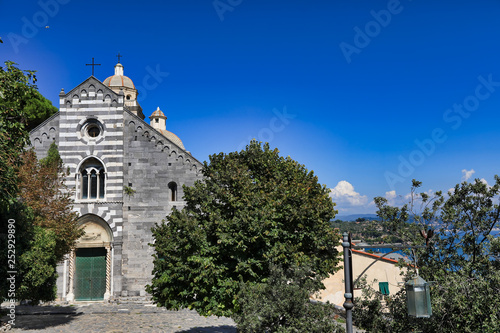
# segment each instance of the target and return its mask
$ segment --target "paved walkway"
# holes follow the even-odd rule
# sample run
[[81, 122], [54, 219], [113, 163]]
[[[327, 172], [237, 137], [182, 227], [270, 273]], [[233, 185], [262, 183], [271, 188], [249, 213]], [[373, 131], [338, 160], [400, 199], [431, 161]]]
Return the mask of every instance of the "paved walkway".
[[[66, 333], [94, 333], [154, 332], [169, 333], [177, 332], [188, 333], [237, 333], [236, 326], [232, 319], [221, 317], [204, 317], [199, 315], [194, 311], [187, 310], [171, 311], [148, 304], [109, 304], [98, 302], [89, 302], [70, 305], [18, 306], [16, 310], [15, 324], [9, 332]], [[11, 319], [3, 316], [1, 320], [5, 322]], [[355, 329], [354, 332], [363, 332]]]
[[[16, 311], [15, 325], [10, 332], [45, 332], [49, 333], [64, 332], [78, 333], [97, 332], [111, 333], [134, 332], [174, 332], [195, 333], [202, 332], [233, 333], [237, 332], [235, 322], [228, 318], [208, 317], [199, 316], [195, 311], [184, 310], [176, 311], [170, 311], [150, 305], [134, 304], [121, 304], [86, 303], [70, 306], [17, 306]], [[9, 317], [2, 317], [2, 321], [8, 321]]]

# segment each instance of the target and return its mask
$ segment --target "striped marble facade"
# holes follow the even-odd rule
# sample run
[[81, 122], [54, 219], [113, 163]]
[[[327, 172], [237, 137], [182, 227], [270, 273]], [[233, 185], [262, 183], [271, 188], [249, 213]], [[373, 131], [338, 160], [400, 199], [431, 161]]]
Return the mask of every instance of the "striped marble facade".
[[[92, 76], [68, 92], [60, 91], [60, 111], [32, 131], [30, 135], [31, 143], [39, 158], [44, 158], [51, 143], [56, 142], [65, 167], [70, 169], [65, 183], [74, 191], [75, 199], [74, 210], [78, 212], [82, 218], [94, 216], [98, 219], [104, 221], [112, 236], [110, 257], [111, 269], [111, 298], [138, 296], [146, 296], [145, 285], [151, 280], [153, 251], [149, 244], [153, 241], [151, 228], [167, 216], [173, 207], [181, 208], [184, 204], [182, 200], [182, 185], [192, 186], [200, 177], [202, 164], [182, 148], [178, 146], [130, 111], [125, 104], [123, 92], [116, 93]], [[83, 199], [80, 167], [90, 158], [100, 162], [104, 168], [105, 178], [105, 193], [103, 198]], [[74, 273], [74, 254], [70, 254], [68, 259], [58, 267], [58, 298], [71, 301]], [[100, 126], [96, 137], [91, 137], [86, 129], [93, 124]], [[176, 184], [178, 191], [176, 200], [172, 202], [172, 196], [169, 186], [172, 182]], [[133, 188], [136, 192], [131, 196], [124, 194], [124, 186]]]

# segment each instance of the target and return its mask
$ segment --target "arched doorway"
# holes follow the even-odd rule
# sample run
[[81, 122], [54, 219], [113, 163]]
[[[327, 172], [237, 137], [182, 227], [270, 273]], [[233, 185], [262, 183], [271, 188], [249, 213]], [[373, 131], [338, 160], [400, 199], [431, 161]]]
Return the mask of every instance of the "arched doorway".
[[77, 242], [75, 248], [70, 255], [69, 284], [69, 292], [67, 296], [67, 301], [96, 301], [109, 299], [111, 295], [111, 256], [112, 234], [110, 229], [106, 222], [96, 215], [89, 214], [80, 218], [79, 222], [85, 233]]

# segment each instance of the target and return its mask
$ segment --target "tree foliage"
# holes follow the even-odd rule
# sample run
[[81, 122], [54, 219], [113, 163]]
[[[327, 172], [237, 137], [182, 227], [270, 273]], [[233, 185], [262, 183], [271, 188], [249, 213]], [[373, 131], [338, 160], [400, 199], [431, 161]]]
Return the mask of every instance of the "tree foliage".
[[48, 117], [58, 111], [55, 107], [37, 91], [35, 71], [25, 71], [21, 70], [15, 66], [16, 64], [10, 61], [5, 61], [5, 67], [0, 68], [0, 204], [4, 205], [10, 203], [12, 199], [16, 197], [18, 184], [16, 175], [17, 169], [21, 163], [20, 156], [24, 148], [29, 142], [29, 130], [35, 127]]
[[[78, 226], [76, 213], [72, 211], [72, 196], [63, 183], [63, 166], [56, 147], [54, 143], [49, 150], [47, 158], [38, 161], [33, 150], [26, 150], [21, 157], [22, 163], [17, 174], [19, 185], [18, 197], [8, 206], [3, 207], [0, 213], [1, 230], [8, 230], [8, 220], [13, 218], [15, 227], [15, 269], [10, 268], [5, 264], [0, 269], [5, 276], [9, 270], [17, 271], [16, 282], [16, 299], [21, 300], [28, 299], [35, 303], [39, 301], [50, 301], [55, 298], [57, 273], [56, 266], [71, 249], [83, 232]], [[0, 248], [4, 249], [5, 253], [1, 258], [7, 258], [7, 233], [3, 233], [0, 238]], [[9, 283], [4, 283], [5, 278], [0, 285], [0, 296], [6, 297], [9, 287]]]
[[268, 145], [252, 141], [243, 151], [226, 154], [221, 153], [210, 156], [210, 163], [205, 162], [202, 172], [205, 178], [184, 189], [186, 204], [182, 211], [175, 210], [167, 219], [153, 228], [155, 254], [152, 284], [147, 287], [155, 302], [170, 309], [193, 308], [203, 315], [229, 316], [238, 311], [236, 305], [241, 283], [263, 283], [270, 274], [270, 265], [277, 264], [286, 270], [293, 266], [310, 268], [307, 275], [320, 288], [322, 279], [335, 271], [339, 259], [337, 249], [340, 237], [328, 224], [336, 212], [326, 188], [319, 184], [316, 176], [294, 160], [281, 157], [277, 149], [271, 150]]
[[[7, 210], [5, 206], [0, 209], [0, 225], [2, 232], [0, 236], [0, 245], [1, 259], [0, 276], [5, 277], [12, 276], [6, 271], [16, 271], [15, 278], [15, 289], [11, 289], [9, 280], [3, 278], [0, 282], [0, 295], [1, 299], [14, 298], [20, 300], [30, 299], [35, 302], [42, 301], [49, 301], [55, 299], [55, 267], [54, 240], [53, 233], [33, 224], [33, 214], [30, 208], [19, 201], [14, 201]], [[7, 233], [9, 219], [14, 222], [13, 227], [15, 238], [15, 253], [11, 252], [8, 242]], [[7, 257], [14, 260], [7, 262]]]
[[0, 205], [9, 205], [17, 194], [17, 169], [21, 163], [20, 156], [24, 148], [29, 141], [29, 134], [27, 130], [27, 119], [24, 109], [26, 105], [26, 101], [32, 99], [36, 96], [36, 86], [34, 86], [36, 79], [33, 71], [23, 71], [14, 66], [16, 64], [7, 61], [4, 68], [0, 68]]
[[18, 300], [30, 300], [32, 304], [36, 304], [40, 301], [51, 301], [55, 299], [56, 295], [56, 284], [57, 276], [56, 268], [58, 261], [56, 254], [57, 238], [53, 230], [34, 225], [29, 244], [25, 250], [20, 253], [18, 264], [18, 278], [20, 281], [16, 281], [16, 296]]
[[332, 304], [316, 302], [311, 302], [310, 295], [317, 291], [317, 286], [308, 276], [309, 271], [308, 267], [292, 267], [286, 271], [279, 266], [271, 265], [270, 270], [270, 276], [262, 283], [243, 283], [238, 296], [238, 302], [239, 311], [233, 317], [238, 327], [238, 331], [242, 333], [263, 332], [278, 332], [282, 333], [309, 332], [313, 333], [336, 332], [344, 332], [343, 328], [337, 325], [335, 318], [338, 317]]
[[[495, 185], [489, 186], [477, 178], [473, 183], [464, 182], [455, 186], [446, 197], [439, 191], [432, 195], [415, 192], [422, 183], [413, 181], [411, 202], [401, 207], [390, 207], [384, 198], [376, 198], [378, 213], [392, 230], [403, 235], [413, 244], [430, 244], [426, 247], [407, 254], [417, 261], [420, 275], [427, 281], [434, 281], [431, 294], [433, 316], [428, 319], [412, 318], [402, 315], [406, 312], [405, 295], [404, 289], [386, 304], [387, 313], [381, 313], [382, 305], [377, 303], [377, 299], [367, 297], [359, 302], [354, 312], [355, 319], [363, 326], [373, 332], [408, 332], [414, 330], [425, 332], [500, 332], [500, 261], [498, 255], [499, 244], [500, 210], [498, 203], [498, 196], [500, 192], [500, 178], [495, 175]], [[428, 236], [429, 230], [433, 230], [435, 236], [429, 240], [421, 236]], [[372, 323], [379, 323], [379, 327], [374, 327]], [[417, 206], [421, 207], [420, 211], [415, 210]]]
[[72, 194], [64, 183], [65, 175], [63, 168], [63, 164], [58, 151], [57, 146], [53, 141], [48, 151], [47, 157], [38, 161], [34, 150], [29, 150], [24, 153], [22, 157], [22, 165], [19, 172], [20, 182], [20, 196], [25, 204], [33, 211], [34, 218], [33, 223], [38, 226], [52, 230], [56, 238], [55, 252], [57, 261], [61, 261], [64, 255], [72, 249], [77, 239], [82, 235], [83, 231], [79, 229], [77, 222], [78, 214], [72, 210], [73, 200]]
[[[4, 68], [0, 68], [0, 247], [1, 257], [0, 276], [7, 277], [7, 271], [15, 271], [15, 296], [11, 293], [9, 281], [4, 277], [0, 282], [0, 298], [5, 299], [14, 297], [18, 300], [49, 301], [55, 299], [56, 266], [81, 233], [76, 224], [76, 216], [71, 210], [71, 199], [62, 181], [62, 164], [55, 145], [50, 148], [47, 158], [38, 162], [33, 151], [24, 150], [29, 142], [29, 130], [55, 110], [45, 105], [46, 100], [39, 94], [34, 84], [36, 79], [33, 71], [23, 71], [17, 68], [13, 62], [6, 61]], [[50, 110], [45, 113], [44, 108]]]
[[31, 130], [35, 128], [48, 118], [54, 114], [58, 111], [57, 107], [53, 106], [51, 102], [43, 96], [36, 90], [35, 96], [27, 101], [23, 111], [26, 115], [27, 119], [27, 129]]

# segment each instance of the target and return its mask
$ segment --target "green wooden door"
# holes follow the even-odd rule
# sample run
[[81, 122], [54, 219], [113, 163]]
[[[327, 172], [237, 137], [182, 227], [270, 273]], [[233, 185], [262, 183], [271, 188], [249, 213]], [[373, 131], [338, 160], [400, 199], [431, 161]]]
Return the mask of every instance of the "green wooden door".
[[106, 289], [106, 248], [80, 248], [76, 250], [75, 273], [75, 300], [103, 300]]

